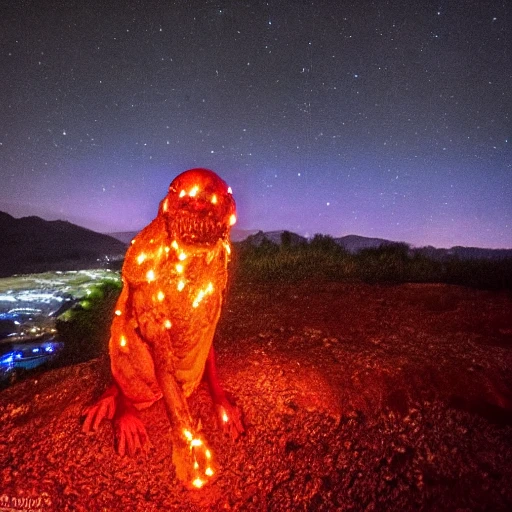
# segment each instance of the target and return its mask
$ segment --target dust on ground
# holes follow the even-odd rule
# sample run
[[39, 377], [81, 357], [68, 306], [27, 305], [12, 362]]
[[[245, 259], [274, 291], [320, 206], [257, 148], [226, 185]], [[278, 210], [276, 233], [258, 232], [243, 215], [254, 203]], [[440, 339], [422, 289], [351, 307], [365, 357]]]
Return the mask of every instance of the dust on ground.
[[154, 447], [147, 455], [121, 458], [114, 453], [112, 425], [105, 422], [94, 436], [81, 433], [80, 411], [100, 395], [109, 382], [108, 357], [56, 370], [26, 380], [0, 393], [0, 507], [30, 504], [43, 510], [126, 511], [267, 510], [511, 510], [512, 506], [512, 300], [511, 294], [474, 290], [457, 286], [412, 284], [388, 286], [351, 283], [303, 282], [236, 285], [230, 292], [215, 340], [220, 377], [244, 411], [247, 434], [236, 443], [224, 438], [215, 425], [211, 402], [205, 387], [199, 388], [189, 400], [193, 416], [199, 419], [220, 468], [215, 481], [199, 491], [187, 491], [176, 481], [171, 461], [169, 426], [162, 402], [141, 413]]

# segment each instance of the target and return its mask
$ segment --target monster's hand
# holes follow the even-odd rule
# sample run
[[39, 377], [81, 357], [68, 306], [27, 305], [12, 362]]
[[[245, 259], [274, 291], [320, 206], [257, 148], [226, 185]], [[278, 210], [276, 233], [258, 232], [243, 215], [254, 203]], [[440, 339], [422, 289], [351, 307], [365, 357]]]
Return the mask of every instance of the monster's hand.
[[124, 456], [126, 452], [129, 456], [133, 456], [139, 451], [145, 451], [150, 448], [150, 444], [146, 430], [144, 425], [140, 419], [136, 410], [131, 403], [125, 400], [122, 407], [118, 409], [119, 414], [116, 414], [115, 421], [115, 435], [118, 455]]
[[182, 429], [182, 432], [176, 432], [174, 436], [172, 460], [176, 469], [176, 475], [179, 480], [183, 482], [186, 487], [193, 489], [198, 489], [202, 487], [211, 480], [215, 473], [213, 465], [212, 454], [202, 438], [187, 429]]
[[95, 404], [88, 407], [84, 410], [82, 415], [85, 419], [82, 428], [83, 432], [88, 433], [96, 431], [99, 425], [104, 418], [111, 420], [115, 413], [117, 406], [119, 395], [119, 388], [113, 383], [101, 396]]

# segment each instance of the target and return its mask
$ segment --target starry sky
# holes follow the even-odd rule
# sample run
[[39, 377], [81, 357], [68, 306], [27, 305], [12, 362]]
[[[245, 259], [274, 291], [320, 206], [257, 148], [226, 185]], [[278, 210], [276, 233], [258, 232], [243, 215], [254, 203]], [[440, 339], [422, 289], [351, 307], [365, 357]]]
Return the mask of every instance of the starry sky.
[[268, 0], [122, 0], [2, 0], [0, 8], [0, 209], [14, 216], [38, 215], [49, 220], [64, 219], [100, 232], [139, 230], [152, 220], [172, 178], [189, 167], [213, 168], [232, 187], [238, 207], [238, 229], [287, 230], [302, 234], [359, 235], [407, 242], [415, 246], [449, 247], [457, 245], [512, 249], [512, 172], [511, 129], [512, 85], [511, 10], [506, 0], [402, 0]]

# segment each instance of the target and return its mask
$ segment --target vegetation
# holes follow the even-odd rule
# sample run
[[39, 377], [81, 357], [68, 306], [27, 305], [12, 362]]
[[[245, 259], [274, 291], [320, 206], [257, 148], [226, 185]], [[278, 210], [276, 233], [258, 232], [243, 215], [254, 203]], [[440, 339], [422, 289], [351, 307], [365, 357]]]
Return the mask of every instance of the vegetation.
[[88, 294], [80, 303], [60, 317], [57, 322], [58, 340], [65, 342], [65, 348], [62, 356], [59, 360], [60, 364], [74, 364], [92, 359], [106, 352], [109, 335], [110, 326], [114, 313], [115, 305], [121, 289], [121, 280], [108, 279], [95, 284]]
[[334, 280], [361, 281], [372, 283], [398, 283], [411, 282], [455, 284], [488, 289], [512, 289], [512, 260], [464, 260], [453, 258], [442, 261], [432, 259], [425, 255], [413, 252], [407, 244], [384, 245], [376, 249], [366, 249], [354, 254], [350, 254], [337, 244], [331, 236], [317, 235], [308, 243], [292, 244], [290, 235], [283, 232], [281, 245], [265, 240], [258, 246], [243, 242], [235, 245], [234, 254], [237, 278], [244, 280], [260, 281], [275, 280], [299, 280], [315, 278]]
[[[330, 280], [359, 281], [370, 283], [445, 283], [497, 290], [512, 289], [512, 260], [495, 261], [450, 259], [445, 261], [436, 261], [424, 255], [412, 252], [407, 244], [384, 245], [377, 249], [365, 249], [356, 254], [349, 254], [329, 236], [317, 235], [309, 242], [293, 243], [291, 237], [285, 232], [279, 245], [265, 239], [258, 247], [244, 242], [233, 245], [234, 281], [297, 281], [307, 279], [326, 279]], [[61, 364], [73, 364], [91, 359], [106, 352], [110, 326], [114, 312], [115, 304], [121, 289], [121, 280], [105, 279], [94, 286], [82, 301], [57, 321], [58, 339], [65, 342], [65, 352], [60, 360]]]

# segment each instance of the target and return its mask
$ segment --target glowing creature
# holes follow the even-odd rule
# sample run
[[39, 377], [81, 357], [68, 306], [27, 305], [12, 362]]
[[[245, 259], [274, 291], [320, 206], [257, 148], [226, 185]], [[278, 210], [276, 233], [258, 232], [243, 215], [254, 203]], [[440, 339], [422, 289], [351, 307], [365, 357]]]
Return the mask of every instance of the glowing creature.
[[213, 172], [205, 169], [191, 169], [175, 178], [160, 206], [157, 217], [135, 238], [127, 252], [122, 270], [123, 288], [116, 307], [109, 345], [113, 383], [94, 405], [87, 409], [83, 428], [84, 432], [95, 431], [103, 418], [114, 419], [118, 453], [133, 453], [148, 446], [148, 437], [137, 411], [152, 404], [163, 397], [173, 432], [173, 457], [178, 479], [199, 488], [213, 476], [212, 455], [205, 443], [195, 432], [186, 399], [205, 377], [221, 424], [234, 438], [244, 431], [239, 410], [229, 400], [218, 382], [212, 341], [220, 313], [227, 281], [227, 264], [230, 252], [229, 229], [236, 221], [235, 204], [230, 187]]

